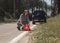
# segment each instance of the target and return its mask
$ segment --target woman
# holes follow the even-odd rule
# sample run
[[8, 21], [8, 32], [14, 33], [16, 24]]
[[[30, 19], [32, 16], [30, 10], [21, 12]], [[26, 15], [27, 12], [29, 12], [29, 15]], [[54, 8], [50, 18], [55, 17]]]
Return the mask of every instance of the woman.
[[18, 25], [18, 30], [20, 30], [20, 27], [26, 24], [27, 22], [29, 25], [29, 19], [28, 10], [24, 10], [23, 14], [21, 14], [19, 19], [20, 23], [20, 25]]

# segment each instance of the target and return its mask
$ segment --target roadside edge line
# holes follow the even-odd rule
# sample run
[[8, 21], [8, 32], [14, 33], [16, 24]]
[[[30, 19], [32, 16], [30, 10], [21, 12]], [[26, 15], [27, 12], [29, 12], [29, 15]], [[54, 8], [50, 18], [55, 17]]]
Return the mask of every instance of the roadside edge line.
[[[18, 36], [14, 38], [9, 42], [7, 43], [15, 43], [19, 40], [20, 40], [26, 35], [27, 35], [29, 31], [25, 31], [19, 35]], [[37, 25], [34, 25], [30, 28], [33, 28]]]

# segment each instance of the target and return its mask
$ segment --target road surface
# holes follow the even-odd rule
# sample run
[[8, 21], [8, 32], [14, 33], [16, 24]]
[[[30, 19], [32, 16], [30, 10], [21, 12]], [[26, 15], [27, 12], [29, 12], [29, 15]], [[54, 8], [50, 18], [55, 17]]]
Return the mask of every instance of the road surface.
[[[7, 43], [11, 41], [11, 40], [20, 34], [24, 32], [22, 31], [18, 31], [17, 27], [16, 29], [17, 25], [16, 23], [8, 23], [6, 24], [0, 24], [0, 43]], [[32, 26], [32, 23], [29, 24]]]

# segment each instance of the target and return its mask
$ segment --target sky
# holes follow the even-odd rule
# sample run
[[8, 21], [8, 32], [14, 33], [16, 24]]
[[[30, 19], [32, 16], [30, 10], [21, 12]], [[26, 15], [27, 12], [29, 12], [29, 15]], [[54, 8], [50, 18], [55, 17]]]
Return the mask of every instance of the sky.
[[51, 0], [45, 0], [45, 2], [49, 5], [51, 5]]

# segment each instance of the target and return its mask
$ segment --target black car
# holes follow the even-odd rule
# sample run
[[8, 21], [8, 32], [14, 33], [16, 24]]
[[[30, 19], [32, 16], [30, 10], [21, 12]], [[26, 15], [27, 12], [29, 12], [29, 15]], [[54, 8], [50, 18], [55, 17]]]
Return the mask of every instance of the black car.
[[32, 19], [33, 18], [32, 20], [34, 25], [36, 21], [41, 21], [46, 23], [47, 22], [46, 19], [47, 13], [46, 15], [45, 11], [41, 10], [37, 10], [35, 11], [34, 11]]

